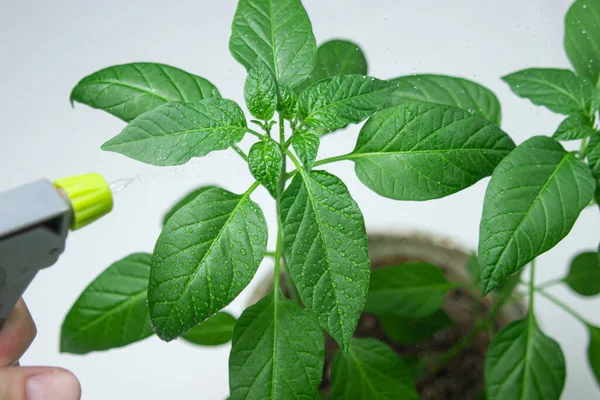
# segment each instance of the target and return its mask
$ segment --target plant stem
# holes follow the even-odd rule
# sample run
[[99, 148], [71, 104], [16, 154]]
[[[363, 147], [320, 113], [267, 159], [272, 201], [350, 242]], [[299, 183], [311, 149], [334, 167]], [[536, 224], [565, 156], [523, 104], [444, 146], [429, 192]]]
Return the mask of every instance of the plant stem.
[[352, 154], [345, 154], [343, 155], [342, 155], [331, 157], [316, 161], [314, 164], [315, 167], [318, 166], [344, 160], [349, 160], [352, 158]]
[[236, 144], [232, 145], [233, 150], [238, 154], [246, 161], [248, 161], [248, 157], [247, 156]]
[[587, 154], [587, 150], [589, 137], [587, 137], [582, 140], [580, 149], [579, 154], [580, 154], [580, 158], [583, 159], [585, 158]]
[[590, 324], [580, 314], [575, 311], [569, 306], [554, 296], [538, 288], [536, 293], [538, 293], [552, 302], [561, 308], [572, 316], [583, 324], [587, 326]]
[[536, 286], [535, 290], [538, 291], [564, 282], [563, 278], [557, 278], [545, 282], [537, 286]]
[[529, 292], [529, 316], [532, 316], [534, 314], [534, 310], [535, 278], [535, 264], [536, 260], [535, 259], [531, 261], [530, 268]]
[[275, 256], [275, 252], [273, 251], [267, 251], [266, 253], [265, 251], [265, 256], [274, 258]]
[[264, 135], [249, 128], [246, 128], [247, 132], [261, 139], [263, 139], [265, 135]]

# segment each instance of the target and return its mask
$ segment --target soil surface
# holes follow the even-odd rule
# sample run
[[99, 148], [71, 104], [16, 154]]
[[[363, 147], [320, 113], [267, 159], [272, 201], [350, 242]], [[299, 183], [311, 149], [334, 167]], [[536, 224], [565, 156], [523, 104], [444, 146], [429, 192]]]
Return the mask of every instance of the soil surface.
[[[490, 309], [492, 304], [489, 297], [472, 296], [471, 291], [464, 289], [454, 289], [447, 294], [443, 308], [456, 324], [437, 333], [433, 337], [419, 345], [413, 346], [399, 345], [385, 335], [379, 321], [374, 315], [365, 313], [360, 317], [355, 336], [365, 338], [376, 338], [386, 343], [402, 357], [434, 359], [444, 353], [466, 337], [476, 324]], [[474, 400], [483, 389], [484, 381], [484, 360], [489, 341], [488, 330], [483, 330], [472, 345], [448, 363], [446, 367], [435, 373], [425, 371], [416, 381], [416, 386], [422, 400]], [[320, 386], [322, 392], [328, 396], [330, 390], [331, 362], [340, 349], [337, 344], [330, 336], [326, 334], [326, 356], [323, 379]], [[381, 268], [418, 260], [410, 260], [400, 258], [372, 260], [372, 268]], [[448, 280], [453, 281], [463, 280], [443, 265], [440, 267]], [[498, 316], [495, 322], [494, 331], [496, 332], [509, 322]]]

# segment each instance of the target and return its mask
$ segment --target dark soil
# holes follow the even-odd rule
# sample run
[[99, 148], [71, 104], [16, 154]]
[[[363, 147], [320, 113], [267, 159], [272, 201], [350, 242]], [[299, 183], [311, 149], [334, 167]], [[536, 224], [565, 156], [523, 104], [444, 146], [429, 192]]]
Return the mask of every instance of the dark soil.
[[[489, 297], [472, 296], [470, 291], [463, 289], [455, 289], [447, 295], [443, 308], [456, 324], [437, 333], [430, 339], [417, 346], [404, 346], [396, 343], [385, 335], [378, 320], [374, 315], [364, 313], [359, 320], [355, 336], [365, 338], [377, 338], [387, 344], [403, 357], [433, 359], [443, 354], [466, 337], [476, 324], [489, 310], [492, 304]], [[484, 359], [489, 341], [488, 331], [484, 330], [468, 348], [448, 363], [446, 367], [434, 374], [426, 370], [416, 381], [416, 386], [422, 400], [473, 400], [484, 387]], [[323, 379], [320, 386], [322, 392], [328, 395], [330, 390], [330, 371], [332, 360], [339, 350], [337, 343], [328, 335], [326, 335], [326, 356]], [[393, 266], [415, 260], [395, 258], [386, 260], [372, 260], [372, 268]], [[445, 266], [440, 266], [449, 281], [459, 281], [462, 280]], [[509, 322], [498, 317], [493, 327], [496, 332]]]

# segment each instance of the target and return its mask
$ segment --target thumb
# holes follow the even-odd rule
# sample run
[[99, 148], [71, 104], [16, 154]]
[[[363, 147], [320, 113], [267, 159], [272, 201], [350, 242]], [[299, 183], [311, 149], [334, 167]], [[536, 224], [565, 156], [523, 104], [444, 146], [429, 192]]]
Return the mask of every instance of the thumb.
[[13, 400], [79, 400], [81, 396], [81, 391], [79, 382], [75, 376], [70, 372], [64, 369], [48, 367], [6, 367], [0, 369], [0, 399]]

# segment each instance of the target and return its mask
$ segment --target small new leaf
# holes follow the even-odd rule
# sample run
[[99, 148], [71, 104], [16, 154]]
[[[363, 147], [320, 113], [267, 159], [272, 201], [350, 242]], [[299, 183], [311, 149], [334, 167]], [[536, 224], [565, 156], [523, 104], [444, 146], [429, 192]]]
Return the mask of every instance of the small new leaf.
[[270, 139], [266, 139], [252, 145], [248, 154], [248, 163], [250, 171], [255, 179], [266, 188], [273, 197], [276, 197], [277, 187], [277, 183], [283, 167], [283, 158], [278, 144], [274, 141]]
[[339, 129], [351, 123], [359, 123], [383, 107], [386, 100], [396, 86], [392, 83], [361, 75], [342, 75], [325, 79], [311, 86], [302, 92], [299, 99], [299, 111], [306, 124], [316, 127], [331, 129]]
[[310, 170], [313, 164], [316, 159], [319, 147], [320, 141], [319, 135], [312, 129], [304, 129], [295, 132], [290, 139], [294, 150], [300, 159], [306, 169]]
[[152, 63], [133, 63], [113, 66], [100, 70], [82, 79], [71, 92], [71, 103], [75, 101], [107, 112], [127, 122], [152, 109], [169, 102], [196, 102], [207, 98], [220, 97], [219, 92], [215, 86], [205, 79], [168, 65]]
[[410, 318], [403, 318], [387, 315], [378, 316], [381, 323], [382, 323], [385, 334], [397, 343], [405, 345], [416, 345], [424, 341], [440, 331], [453, 325], [453, 322], [447, 314], [441, 308], [433, 313], [426, 317], [418, 319]]
[[229, 47], [234, 58], [250, 70], [258, 59], [263, 61], [275, 77], [277, 82], [286, 84], [293, 87], [305, 80], [309, 75], [315, 63], [316, 53], [316, 43], [309, 18], [300, 0], [239, 0], [233, 21]]
[[497, 97], [488, 89], [474, 82], [464, 79], [450, 76], [422, 74], [400, 77], [392, 80], [397, 86], [388, 99], [387, 107], [420, 101], [442, 104], [457, 107], [478, 115], [500, 126], [501, 114], [501, 108]]
[[236, 319], [233, 316], [226, 312], [219, 312], [190, 330], [181, 335], [181, 338], [193, 344], [205, 346], [215, 346], [227, 343], [231, 340]]
[[112, 264], [89, 285], [80, 296], [70, 310], [63, 323], [61, 331], [60, 348], [61, 352], [80, 354], [120, 347], [142, 340], [152, 335], [146, 302], [146, 295], [151, 263], [151, 254], [136, 253]]
[[557, 140], [567, 141], [583, 139], [589, 136], [597, 134], [596, 130], [593, 128], [591, 120], [589, 118], [579, 114], [575, 114], [566, 118], [566, 119], [562, 121], [555, 132], [552, 137]]
[[537, 105], [544, 106], [557, 113], [569, 115], [576, 114], [580, 114], [589, 115], [591, 110], [591, 102], [593, 94], [593, 86], [586, 80], [577, 77], [572, 71], [563, 69], [541, 69], [534, 68], [523, 70], [513, 73], [502, 78], [518, 96], [527, 98]]
[[308, 87], [315, 83], [327, 78], [338, 75], [348, 75], [352, 74], [363, 75], [367, 75], [368, 71], [367, 61], [362, 51], [358, 45], [352, 42], [344, 40], [331, 40], [320, 45], [317, 50], [316, 64], [307, 80], [295, 88], [297, 94], [299, 94]]
[[362, 214], [344, 184], [336, 177], [324, 171], [313, 171], [309, 174], [301, 169], [284, 193], [281, 202], [281, 218], [283, 225], [285, 257], [293, 280], [306, 307], [316, 315], [320, 323], [340, 345], [342, 351], [346, 352], [366, 300], [369, 282], [370, 268], [366, 233]]
[[278, 87], [278, 102], [277, 109], [282, 117], [289, 120], [293, 119], [297, 115], [298, 109], [298, 100], [295, 92], [288, 86], [284, 84], [280, 84]]
[[565, 21], [565, 36], [564, 43], [566, 52], [571, 62], [579, 76], [587, 78], [591, 82], [598, 87], [600, 72], [600, 36], [600, 4], [595, 0], [576, 0], [567, 13]]
[[387, 345], [375, 339], [358, 339], [354, 338], [347, 355], [337, 354], [332, 365], [332, 383], [331, 394], [333, 399], [359, 400], [364, 399], [391, 400], [418, 400], [419, 398], [410, 373], [400, 357]]
[[155, 247], [148, 291], [148, 304], [153, 327], [158, 336], [165, 341], [170, 341], [215, 314], [230, 303], [251, 281], [266, 250], [267, 228], [262, 211], [249, 197], [251, 190], [241, 196], [215, 187], [204, 191], [176, 212], [166, 223]]
[[354, 150], [347, 158], [355, 161], [355, 171], [362, 183], [382, 196], [399, 200], [428, 200], [443, 197], [452, 194], [472, 185], [481, 179], [490, 175], [501, 160], [514, 148], [514, 144], [508, 135], [493, 123], [479, 116], [454, 107], [432, 103], [415, 102], [389, 108], [376, 113], [362, 128]]
[[377, 315], [390, 315], [402, 318], [408, 318], [419, 319], [429, 316], [442, 306], [446, 292], [451, 286], [438, 268], [430, 264], [414, 263], [409, 263], [397, 266], [376, 269], [372, 271], [368, 299], [365, 309], [366, 312], [373, 313]]
[[510, 275], [520, 269], [536, 257], [552, 248], [568, 234], [580, 213], [592, 199], [595, 183], [587, 165], [572, 154], [565, 151], [559, 143], [550, 138], [538, 136], [528, 139], [507, 156], [495, 169], [485, 195], [483, 214], [480, 226], [479, 257], [481, 268], [482, 292], [484, 296]]
[[583, 296], [593, 296], [600, 293], [600, 262], [597, 252], [585, 252], [576, 256], [571, 263], [568, 275], [564, 278], [564, 282], [574, 291]]
[[270, 120], [273, 116], [277, 107], [278, 98], [277, 91], [277, 85], [271, 73], [266, 65], [259, 59], [249, 71], [245, 82], [244, 91], [244, 98], [249, 111], [254, 117], [265, 121]]
[[555, 341], [543, 334], [531, 314], [528, 318], [513, 322], [501, 331], [493, 340], [486, 355], [485, 368], [486, 399], [491, 400], [521, 399], [534, 400], [558, 400], [564, 387], [566, 373], [564, 356], [560, 347]]
[[102, 145], [102, 149], [119, 153], [136, 160], [149, 164], [159, 166], [168, 166], [184, 164], [194, 157], [202, 157], [213, 151], [223, 150], [242, 140], [247, 128], [244, 114], [237, 104], [230, 100], [215, 98], [193, 103], [181, 103], [175, 102], [166, 104], [145, 113], [136, 118], [118, 135]]
[[232, 348], [229, 361], [230, 391], [232, 400], [255, 399], [314, 399], [317, 394], [318, 386], [321, 380], [324, 360], [324, 338], [323, 333], [313, 315], [283, 297], [282, 292], [272, 292], [256, 304], [246, 309], [236, 324], [233, 335]]

